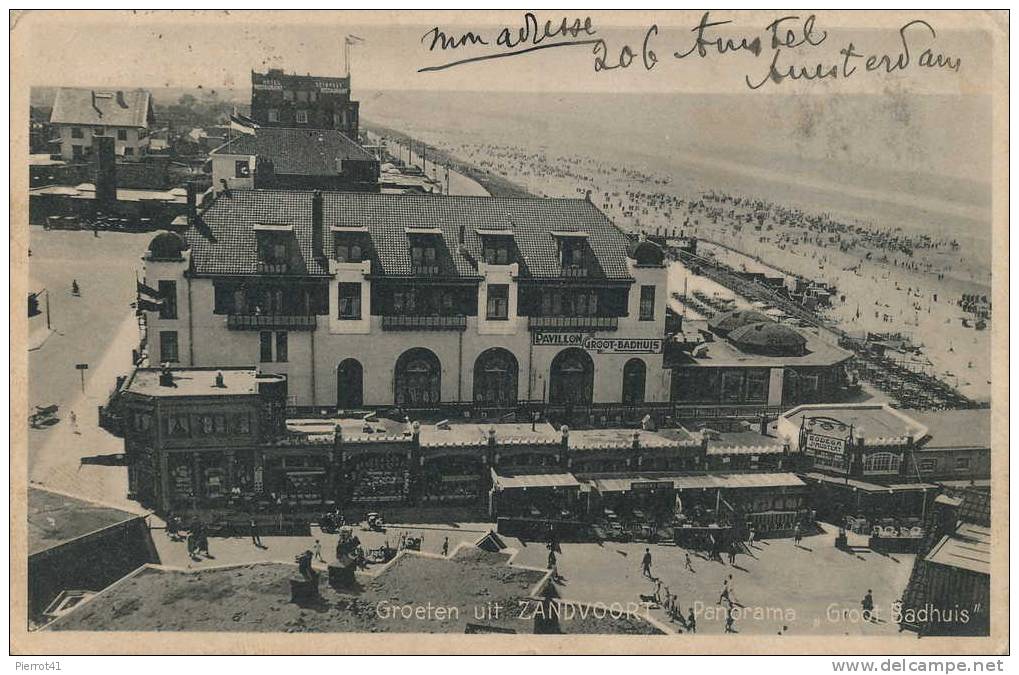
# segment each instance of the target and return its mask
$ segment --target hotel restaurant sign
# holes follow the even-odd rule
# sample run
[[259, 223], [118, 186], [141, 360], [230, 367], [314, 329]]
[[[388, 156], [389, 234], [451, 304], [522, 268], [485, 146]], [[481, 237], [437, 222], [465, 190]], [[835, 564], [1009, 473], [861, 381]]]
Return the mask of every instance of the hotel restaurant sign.
[[664, 340], [660, 338], [632, 338], [614, 337], [602, 338], [583, 333], [544, 332], [535, 331], [532, 335], [532, 344], [536, 346], [571, 347], [576, 347], [599, 354], [662, 354]]
[[[315, 80], [313, 83], [315, 90], [323, 94], [345, 94], [349, 92], [348, 88], [344, 85], [341, 79], [334, 80]], [[282, 91], [284, 88], [282, 81], [272, 78], [265, 78], [258, 82], [253, 82], [252, 87], [257, 90]], [[296, 88], [304, 88], [302, 87], [293, 87]]]
[[851, 433], [851, 427], [831, 418], [812, 418], [805, 421], [805, 448], [809, 453], [818, 454], [829, 454], [844, 455], [847, 443]]

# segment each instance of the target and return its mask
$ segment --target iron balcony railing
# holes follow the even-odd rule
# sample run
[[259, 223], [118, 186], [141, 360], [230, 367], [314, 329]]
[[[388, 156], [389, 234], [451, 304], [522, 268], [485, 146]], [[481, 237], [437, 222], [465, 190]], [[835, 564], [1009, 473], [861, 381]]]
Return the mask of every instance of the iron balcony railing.
[[452, 316], [425, 316], [403, 315], [382, 315], [382, 329], [388, 331], [462, 331], [466, 329], [466, 317], [462, 315]]
[[264, 274], [286, 274], [289, 270], [289, 265], [285, 262], [275, 262], [259, 261], [256, 265], [256, 272]]
[[275, 329], [299, 331], [311, 331], [317, 328], [317, 315], [262, 315], [240, 314], [230, 314], [227, 318], [227, 327], [232, 330], [252, 330]]
[[588, 268], [578, 265], [564, 264], [561, 268], [561, 277], [588, 277]]
[[532, 316], [528, 320], [528, 326], [530, 330], [559, 331], [618, 331], [618, 317], [594, 317]]

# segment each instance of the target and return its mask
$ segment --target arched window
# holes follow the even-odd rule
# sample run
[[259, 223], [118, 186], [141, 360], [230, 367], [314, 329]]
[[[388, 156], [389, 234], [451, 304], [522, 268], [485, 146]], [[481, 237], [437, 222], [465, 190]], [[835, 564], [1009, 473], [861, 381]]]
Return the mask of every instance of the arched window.
[[441, 398], [441, 367], [438, 357], [426, 348], [414, 348], [403, 353], [397, 361], [395, 376], [395, 401], [397, 405], [422, 406], [437, 404]]
[[351, 409], [363, 406], [363, 370], [360, 362], [355, 359], [346, 359], [340, 363], [337, 369], [337, 407], [343, 409]]
[[622, 403], [631, 405], [643, 403], [645, 399], [646, 366], [642, 360], [638, 358], [633, 358], [626, 362], [623, 371]]
[[594, 369], [592, 359], [586, 351], [578, 348], [569, 348], [562, 351], [554, 358], [550, 369], [549, 392], [549, 402], [555, 404], [578, 404], [583, 405], [590, 404], [593, 399], [593, 389]]
[[517, 403], [518, 364], [514, 355], [506, 349], [498, 348], [491, 348], [480, 354], [475, 363], [473, 396], [476, 402], [504, 405], [513, 405]]
[[877, 452], [866, 456], [864, 460], [864, 472], [869, 473], [898, 473], [901, 462], [901, 456], [888, 452]]

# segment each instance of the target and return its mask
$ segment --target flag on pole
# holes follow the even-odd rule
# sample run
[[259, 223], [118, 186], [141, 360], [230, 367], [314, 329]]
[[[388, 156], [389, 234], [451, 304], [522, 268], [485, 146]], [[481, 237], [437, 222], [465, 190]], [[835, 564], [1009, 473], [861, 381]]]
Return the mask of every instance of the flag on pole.
[[346, 45], [356, 45], [364, 42], [364, 39], [352, 34], [348, 34], [345, 39]]
[[255, 130], [259, 127], [253, 120], [236, 112], [230, 115], [230, 126], [231, 130], [246, 134], [255, 134]]
[[160, 311], [164, 301], [161, 297], [159, 291], [152, 288], [140, 281], [136, 280], [137, 304], [137, 309], [141, 311]]

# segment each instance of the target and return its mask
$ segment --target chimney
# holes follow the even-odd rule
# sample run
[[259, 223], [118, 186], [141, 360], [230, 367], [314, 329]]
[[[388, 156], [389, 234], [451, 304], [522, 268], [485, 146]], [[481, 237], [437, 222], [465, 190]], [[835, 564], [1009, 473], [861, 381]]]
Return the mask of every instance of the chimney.
[[494, 425], [491, 425], [488, 431], [488, 445], [492, 446], [496, 446], [496, 429]]
[[101, 109], [98, 106], [96, 102], [96, 94], [93, 89], [91, 92], [91, 103], [93, 108], [97, 113], [98, 117], [102, 118], [103, 114]]
[[96, 171], [95, 181], [96, 191], [96, 200], [105, 207], [117, 201], [115, 142], [114, 136], [102, 136], [94, 138]]
[[189, 180], [185, 185], [187, 198], [187, 221], [189, 226], [194, 225], [197, 220], [197, 187], [195, 183]]
[[324, 225], [323, 218], [323, 197], [321, 191], [317, 190], [313, 192], [312, 201], [312, 253], [315, 258], [320, 258], [324, 257], [324, 247], [323, 242], [324, 238], [323, 229]]
[[222, 191], [228, 199], [231, 197], [231, 192], [228, 183], [227, 179], [220, 179], [222, 187]]
[[121, 108], [127, 108], [128, 106], [124, 97], [124, 93], [121, 89], [116, 92], [116, 100], [118, 104]]

